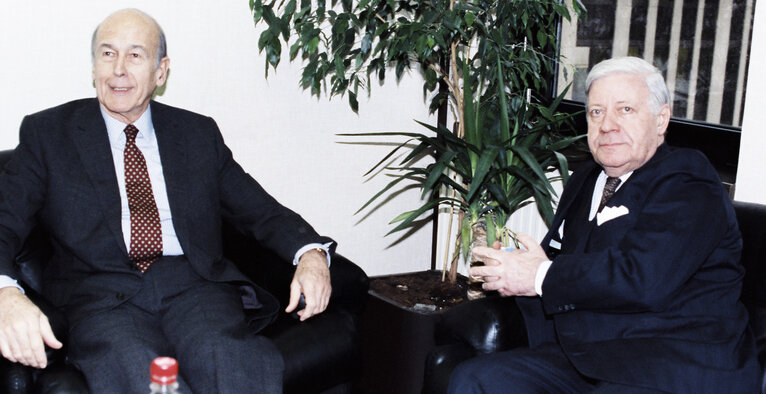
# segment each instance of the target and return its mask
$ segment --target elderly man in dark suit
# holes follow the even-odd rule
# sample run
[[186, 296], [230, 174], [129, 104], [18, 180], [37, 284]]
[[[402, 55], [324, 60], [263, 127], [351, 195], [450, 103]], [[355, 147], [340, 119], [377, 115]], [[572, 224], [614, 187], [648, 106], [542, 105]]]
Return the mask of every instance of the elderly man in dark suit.
[[519, 237], [526, 250], [507, 252], [485, 247], [474, 250], [487, 264], [470, 271], [485, 278], [484, 288], [514, 296], [524, 316], [530, 347], [477, 358], [459, 366], [450, 380], [452, 393], [600, 392], [757, 393], [758, 374], [753, 340], [747, 328], [747, 313], [739, 300], [743, 270], [740, 264], [741, 239], [732, 205], [713, 168], [700, 152], [668, 147], [663, 140], [671, 115], [668, 92], [659, 70], [639, 58], [615, 58], [595, 65], [586, 80], [587, 100], [588, 144], [594, 159], [575, 172], [564, 189], [551, 230], [539, 246], [528, 236]]
[[163, 31], [151, 17], [137, 10], [121, 10], [104, 19], [93, 34], [93, 78], [98, 98], [74, 101], [24, 118], [19, 144], [0, 181], [0, 351], [8, 360], [36, 367], [46, 366], [44, 344], [56, 348], [62, 346], [52, 332], [47, 319], [15, 283], [13, 259], [29, 231], [39, 222], [49, 232], [55, 252], [44, 274], [44, 294], [67, 314], [70, 330], [70, 360], [83, 371], [92, 392], [146, 392], [149, 363], [160, 354], [179, 358], [181, 392], [281, 392], [283, 361], [272, 343], [253, 332], [273, 319], [279, 306], [272, 296], [254, 285], [229, 262], [222, 258], [221, 224], [223, 219], [297, 265], [287, 312], [295, 310], [303, 294], [306, 307], [297, 313], [304, 320], [325, 310], [331, 293], [328, 263], [335, 243], [317, 234], [303, 219], [274, 200], [234, 161], [213, 119], [151, 101], [154, 90], [165, 83], [169, 65]]

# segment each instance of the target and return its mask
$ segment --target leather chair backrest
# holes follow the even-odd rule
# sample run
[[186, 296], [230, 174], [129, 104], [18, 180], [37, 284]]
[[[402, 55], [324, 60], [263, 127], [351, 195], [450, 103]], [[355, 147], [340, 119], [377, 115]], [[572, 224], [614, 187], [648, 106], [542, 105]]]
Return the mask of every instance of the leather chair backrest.
[[743, 282], [742, 300], [749, 312], [750, 318], [750, 326], [755, 337], [758, 350], [758, 357], [761, 368], [761, 392], [766, 394], [766, 205], [734, 201], [734, 205], [743, 241], [742, 262], [745, 268], [745, 276]]

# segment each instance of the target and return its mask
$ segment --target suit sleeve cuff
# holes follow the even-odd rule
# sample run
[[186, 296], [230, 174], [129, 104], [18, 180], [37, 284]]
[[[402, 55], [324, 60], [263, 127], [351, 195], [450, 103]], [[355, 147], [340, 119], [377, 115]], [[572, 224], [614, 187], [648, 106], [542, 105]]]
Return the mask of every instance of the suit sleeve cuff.
[[535, 292], [540, 296], [542, 296], [542, 285], [546, 275], [549, 269], [553, 262], [549, 260], [541, 263], [536, 272], [535, 278], [535, 282], [534, 286], [535, 288]]
[[15, 287], [19, 289], [22, 293], [23, 294], [25, 293], [23, 288], [20, 286], [16, 280], [6, 275], [0, 275], [0, 288], [9, 287]]
[[325, 244], [315, 243], [308, 244], [299, 249], [294, 256], [293, 265], [296, 266], [298, 265], [300, 257], [305, 253], [310, 250], [315, 249], [323, 249], [327, 258], [328, 268], [331, 262], [330, 248], [334, 242], [329, 242]]

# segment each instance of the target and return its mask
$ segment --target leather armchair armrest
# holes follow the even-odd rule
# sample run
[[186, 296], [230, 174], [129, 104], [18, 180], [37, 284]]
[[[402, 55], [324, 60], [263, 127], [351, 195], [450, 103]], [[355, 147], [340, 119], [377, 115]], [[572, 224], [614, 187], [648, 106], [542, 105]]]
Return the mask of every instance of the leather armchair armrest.
[[[276, 254], [269, 250], [262, 248], [227, 224], [224, 224], [224, 254], [237, 265], [240, 270], [258, 285], [276, 297], [282, 306], [286, 306], [289, 299], [289, 287], [296, 269], [291, 262], [282, 261]], [[369, 284], [368, 278], [362, 269], [346, 258], [336, 253], [333, 257], [330, 269], [332, 288], [330, 307], [340, 307], [357, 314], [361, 313], [364, 305]], [[259, 264], [251, 264], [254, 260]]]
[[361, 373], [361, 356], [358, 343], [357, 316], [341, 308], [334, 308], [302, 322], [292, 318], [281, 318], [264, 330], [262, 334], [272, 339], [282, 354], [285, 362], [284, 393], [308, 393], [322, 391]]
[[469, 346], [477, 354], [483, 354], [506, 350], [527, 345], [527, 338], [523, 318], [514, 299], [509, 297], [490, 296], [485, 298], [465, 303], [451, 309], [443, 314], [436, 325], [436, 341], [437, 345], [456, 343], [463, 343]]
[[446, 393], [449, 383], [451, 372], [456, 368], [458, 364], [475, 356], [475, 350], [466, 344], [461, 342], [447, 345], [437, 346], [427, 355], [424, 375], [423, 394], [437, 394]]
[[424, 393], [444, 393], [447, 389], [451, 373], [458, 364], [477, 355], [507, 350], [527, 345], [527, 337], [523, 319], [514, 299], [495, 296], [489, 296], [485, 298], [464, 303], [443, 313], [435, 325], [435, 340], [436, 346], [427, 356], [424, 375]]

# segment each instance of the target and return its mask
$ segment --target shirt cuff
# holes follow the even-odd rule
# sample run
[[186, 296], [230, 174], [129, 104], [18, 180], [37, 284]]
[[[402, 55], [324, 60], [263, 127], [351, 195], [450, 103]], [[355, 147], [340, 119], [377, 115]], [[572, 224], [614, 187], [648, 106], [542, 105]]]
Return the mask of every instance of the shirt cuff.
[[325, 243], [327, 244], [314, 243], [308, 244], [299, 249], [294, 256], [293, 265], [297, 266], [299, 262], [300, 257], [305, 253], [310, 250], [315, 249], [320, 249], [324, 250], [327, 259], [328, 267], [329, 267], [331, 262], [330, 249], [332, 242]]
[[535, 292], [540, 296], [542, 296], [542, 285], [545, 277], [551, 265], [552, 265], [552, 261], [548, 260], [541, 263], [536, 272], [535, 278], [535, 282], [534, 286], [535, 288]]
[[20, 286], [16, 280], [6, 275], [0, 275], [0, 288], [9, 287], [15, 287], [19, 289], [22, 293], [22, 294], [26, 294], [25, 293], [24, 289]]

